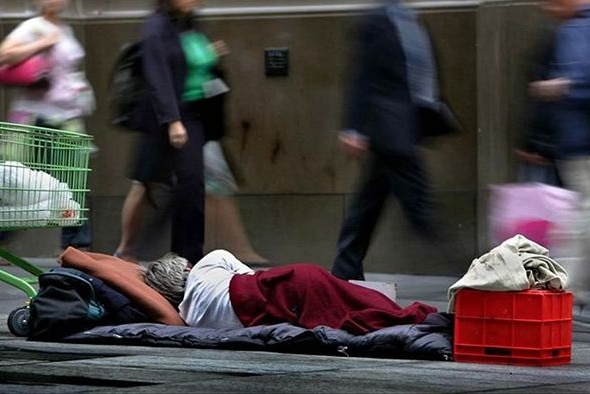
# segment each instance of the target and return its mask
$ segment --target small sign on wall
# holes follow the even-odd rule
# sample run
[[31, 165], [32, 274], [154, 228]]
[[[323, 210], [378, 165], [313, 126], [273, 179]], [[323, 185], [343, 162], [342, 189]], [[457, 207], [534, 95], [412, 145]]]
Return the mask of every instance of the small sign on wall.
[[265, 51], [265, 76], [288, 76], [289, 72], [289, 48], [266, 48]]

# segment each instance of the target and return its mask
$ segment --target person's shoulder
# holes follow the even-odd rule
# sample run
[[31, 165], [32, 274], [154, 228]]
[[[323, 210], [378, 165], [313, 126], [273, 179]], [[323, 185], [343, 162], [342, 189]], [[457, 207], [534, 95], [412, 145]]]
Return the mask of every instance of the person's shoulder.
[[142, 29], [144, 38], [147, 37], [160, 36], [158, 35], [166, 34], [171, 28], [171, 23], [170, 19], [168, 15], [161, 12], [155, 12], [148, 17], [145, 21]]
[[576, 31], [580, 31], [582, 30], [586, 32], [590, 29], [590, 5], [586, 5], [578, 10], [578, 13], [574, 17], [564, 20], [558, 24], [556, 30], [559, 32], [575, 30]]
[[387, 5], [381, 4], [370, 8], [366, 10], [363, 14], [364, 19], [367, 20], [378, 18], [382, 18], [386, 16], [387, 14]]
[[32, 33], [38, 30], [44, 29], [47, 22], [41, 16], [37, 16], [24, 20], [18, 24], [14, 30], [18, 30], [30, 32]]
[[384, 32], [390, 31], [393, 26], [387, 10], [386, 6], [381, 5], [368, 10], [362, 15], [358, 21], [357, 28], [359, 32], [365, 35], [381, 37]]
[[41, 16], [36, 16], [23, 20], [20, 24], [20, 26], [25, 26], [27, 27], [32, 26], [41, 26], [47, 23], [47, 21]]
[[11, 31], [7, 37], [9, 38], [26, 41], [30, 41], [34, 39], [38, 36], [45, 34], [48, 30], [47, 21], [43, 18], [39, 16], [27, 19], [21, 22]]
[[369, 24], [391, 24], [391, 18], [392, 14], [400, 13], [406, 10], [406, 7], [404, 7], [397, 2], [393, 1], [394, 2], [384, 2], [373, 7], [369, 9], [364, 13], [363, 18], [364, 23]]
[[155, 28], [160, 28], [169, 24], [170, 20], [169, 16], [161, 12], [154, 12], [146, 19], [145, 24], [146, 27]]

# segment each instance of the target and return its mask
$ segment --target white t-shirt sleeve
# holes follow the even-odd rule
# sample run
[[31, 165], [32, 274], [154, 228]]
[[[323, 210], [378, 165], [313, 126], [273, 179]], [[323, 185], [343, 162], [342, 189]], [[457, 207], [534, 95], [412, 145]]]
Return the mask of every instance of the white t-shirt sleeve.
[[255, 272], [251, 268], [239, 261], [234, 255], [227, 251], [223, 250], [216, 250], [211, 252], [205, 256], [197, 264], [200, 268], [209, 267], [214, 267], [221, 268], [231, 273], [236, 274], [247, 274]]
[[255, 272], [251, 268], [244, 264], [240, 261], [234, 256], [228, 252], [222, 258], [223, 263], [227, 265], [227, 269], [231, 272], [237, 274], [249, 274]]

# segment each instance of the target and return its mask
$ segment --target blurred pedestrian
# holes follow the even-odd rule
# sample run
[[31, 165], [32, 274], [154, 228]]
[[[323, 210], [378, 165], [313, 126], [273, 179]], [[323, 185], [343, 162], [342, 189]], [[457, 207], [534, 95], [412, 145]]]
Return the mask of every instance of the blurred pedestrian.
[[248, 265], [265, 265], [269, 263], [267, 259], [259, 254], [252, 245], [242, 220], [235, 196], [238, 191], [238, 184], [231, 167], [228, 163], [222, 144], [218, 141], [209, 141], [205, 146], [205, 177], [206, 199], [206, 214], [211, 216], [217, 230], [214, 235], [213, 243], [216, 249], [227, 249]]
[[577, 216], [576, 247], [570, 254], [578, 258], [566, 265], [572, 282], [571, 287], [574, 293], [576, 303], [586, 305], [590, 300], [590, 272], [588, 264], [590, 263], [590, 0], [547, 0], [542, 3], [542, 9], [558, 22], [556, 27], [554, 47], [546, 80], [533, 82], [530, 86], [531, 94], [538, 99], [551, 103], [554, 118], [557, 166], [565, 187], [579, 193], [580, 198], [579, 211]]
[[[419, 148], [423, 135], [437, 134], [430, 127], [445, 127], [442, 123], [432, 122], [438, 115], [442, 103], [438, 100], [437, 71], [428, 34], [419, 22], [416, 14], [399, 1], [389, 0], [364, 17], [359, 27], [358, 40], [352, 62], [353, 72], [351, 86], [347, 93], [346, 122], [344, 130], [340, 132], [339, 140], [347, 152], [357, 157], [369, 152], [367, 167], [358, 192], [349, 208], [338, 239], [337, 252], [331, 273], [342, 279], [364, 280], [363, 262], [376, 225], [388, 196], [393, 195], [398, 199], [405, 214], [417, 232], [428, 240], [435, 240], [437, 236], [433, 223], [434, 213], [430, 187], [424, 161]], [[428, 114], [429, 118], [424, 118], [422, 114]]]
[[131, 260], [135, 258], [133, 249], [146, 205], [150, 200], [150, 188], [156, 183], [173, 185], [171, 206], [172, 223], [171, 250], [194, 263], [202, 257], [204, 240], [205, 203], [203, 145], [209, 139], [219, 139], [219, 122], [223, 117], [223, 100], [219, 99], [227, 89], [216, 73], [220, 56], [227, 54], [228, 50], [223, 41], [211, 41], [202, 29], [194, 10], [203, 2], [196, 0], [158, 0], [155, 12], [145, 23], [142, 35], [142, 56], [143, 74], [148, 87], [144, 105], [138, 105], [142, 121], [140, 129], [144, 130], [135, 166], [130, 177], [133, 183], [125, 201], [122, 213], [122, 238], [115, 255]]
[[[539, 182], [555, 186], [562, 186], [555, 160], [555, 124], [552, 103], [536, 97], [529, 92], [528, 96], [527, 109], [525, 116], [524, 133], [515, 150], [515, 154], [519, 160], [517, 171], [517, 178], [519, 182]], [[555, 40], [555, 31], [553, 26], [549, 25], [543, 29], [531, 60], [531, 70], [528, 82], [534, 86], [537, 81], [548, 80], [551, 61], [553, 55]]]
[[[217, 248], [229, 250], [241, 260], [253, 265], [263, 265], [268, 264], [268, 260], [259, 254], [252, 245], [245, 229], [235, 197], [238, 190], [237, 182], [229, 165], [219, 141], [210, 141], [205, 144], [204, 151], [205, 184], [206, 196], [205, 207], [206, 215], [212, 216], [207, 222], [215, 222], [214, 228], [221, 230], [212, 235], [213, 239], [211, 243]], [[140, 182], [132, 180], [132, 188], [125, 201], [122, 215], [121, 232], [121, 239], [114, 255], [129, 261], [137, 261], [142, 253], [138, 248], [138, 244], [145, 243], [144, 239], [139, 240], [146, 211], [151, 205], [156, 211], [157, 219], [153, 225], [158, 226], [162, 224], [164, 218], [169, 214], [169, 202], [164, 198], [151, 197], [154, 201], [150, 204], [146, 187]], [[169, 190], [169, 185], [163, 183], [159, 185], [151, 184], [152, 189], [159, 188], [165, 191]]]
[[[85, 55], [84, 49], [74, 35], [72, 28], [63, 20], [62, 15], [67, 8], [70, 0], [37, 0], [39, 7], [39, 15], [24, 21], [8, 34], [0, 46], [0, 64], [16, 64], [38, 53], [45, 52], [49, 60], [50, 67], [47, 84], [30, 87], [15, 88], [15, 97], [11, 103], [8, 118], [10, 122], [71, 131], [85, 132], [83, 117], [94, 111], [94, 97], [93, 92], [81, 68]], [[81, 249], [90, 249], [92, 240], [89, 222], [81, 226], [62, 228], [60, 248], [64, 249], [71, 246]]]

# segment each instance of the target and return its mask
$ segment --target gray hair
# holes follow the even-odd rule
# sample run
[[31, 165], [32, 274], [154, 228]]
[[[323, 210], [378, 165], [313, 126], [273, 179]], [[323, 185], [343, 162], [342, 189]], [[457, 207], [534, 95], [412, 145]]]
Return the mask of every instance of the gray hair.
[[189, 272], [186, 267], [190, 267], [188, 260], [173, 253], [169, 253], [164, 256], [152, 262], [148, 265], [144, 275], [145, 283], [157, 291], [162, 295], [176, 308], [182, 302]]

